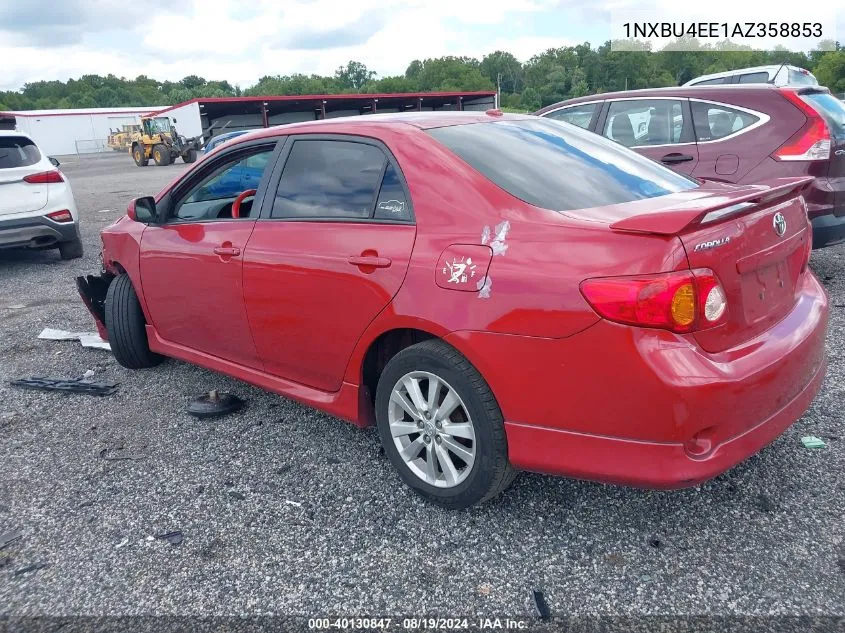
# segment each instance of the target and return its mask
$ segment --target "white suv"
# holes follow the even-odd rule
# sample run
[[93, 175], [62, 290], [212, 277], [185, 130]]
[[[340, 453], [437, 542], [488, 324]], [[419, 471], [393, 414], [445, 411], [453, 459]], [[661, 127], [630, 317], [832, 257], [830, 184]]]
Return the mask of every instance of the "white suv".
[[794, 66], [784, 64], [780, 65], [771, 65], [740, 69], [700, 76], [685, 83], [684, 86], [689, 86], [735, 84], [750, 84], [767, 83], [779, 86], [817, 86], [818, 82], [814, 75], [807, 70]]
[[59, 163], [56, 159], [46, 157], [29, 137], [17, 131], [0, 130], [0, 248], [58, 248], [62, 259], [73, 259], [83, 256], [83, 248], [79, 232], [79, 215], [70, 185], [58, 169]]

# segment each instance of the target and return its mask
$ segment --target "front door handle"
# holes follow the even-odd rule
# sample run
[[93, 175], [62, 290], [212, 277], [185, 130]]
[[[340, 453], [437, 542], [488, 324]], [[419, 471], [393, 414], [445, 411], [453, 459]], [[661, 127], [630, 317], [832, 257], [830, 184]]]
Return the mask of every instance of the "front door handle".
[[675, 164], [694, 160], [694, 156], [678, 153], [670, 153], [661, 157], [661, 162], [668, 164]]
[[219, 256], [224, 257], [235, 257], [240, 255], [241, 251], [239, 248], [224, 244], [220, 246], [214, 248], [214, 253]]
[[348, 262], [353, 265], [360, 267], [382, 268], [386, 268], [390, 266], [392, 262], [390, 258], [374, 256], [349, 256]]

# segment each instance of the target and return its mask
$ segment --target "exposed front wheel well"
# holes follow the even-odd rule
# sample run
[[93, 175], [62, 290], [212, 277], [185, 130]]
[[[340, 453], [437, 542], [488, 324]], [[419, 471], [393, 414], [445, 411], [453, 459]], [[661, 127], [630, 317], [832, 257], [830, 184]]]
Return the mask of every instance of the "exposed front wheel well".
[[361, 386], [366, 395], [360, 399], [361, 409], [359, 419], [363, 422], [370, 423], [374, 421], [374, 407], [376, 391], [380, 375], [389, 361], [402, 350], [423, 341], [436, 338], [436, 336], [423, 330], [407, 328], [386, 331], [372, 342], [365, 355], [362, 367], [362, 381]]

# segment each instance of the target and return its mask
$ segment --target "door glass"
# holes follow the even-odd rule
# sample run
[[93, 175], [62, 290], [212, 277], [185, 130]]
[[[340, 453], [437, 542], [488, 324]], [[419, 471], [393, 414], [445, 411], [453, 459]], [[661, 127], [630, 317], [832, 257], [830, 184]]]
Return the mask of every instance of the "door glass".
[[569, 123], [585, 129], [589, 127], [591, 121], [596, 109], [600, 104], [595, 103], [576, 105], [559, 110], [554, 111], [543, 115], [544, 117]]
[[[183, 220], [209, 220], [221, 218], [231, 218], [231, 204], [242, 192], [252, 189], [257, 189], [273, 151], [273, 147], [263, 147], [246, 156], [242, 154], [237, 158], [225, 162], [195, 185], [185, 194], [175, 206], [173, 217]], [[240, 218], [249, 217], [251, 202], [247, 200], [242, 204]]]
[[603, 135], [628, 147], [672, 144], [680, 142], [683, 125], [683, 109], [680, 101], [672, 100], [643, 100], [612, 101], [609, 109]]
[[719, 104], [695, 101], [691, 101], [691, 105], [697, 138], [699, 142], [721, 139], [747, 128], [760, 120], [758, 116]]
[[768, 72], [757, 72], [755, 73], [751, 73], [739, 75], [738, 79], [738, 83], [767, 83], [769, 80], [769, 76]]
[[351, 141], [315, 140], [296, 140], [293, 145], [282, 174], [272, 209], [272, 218], [354, 218], [363, 219], [372, 217], [386, 159], [382, 150], [372, 145]]

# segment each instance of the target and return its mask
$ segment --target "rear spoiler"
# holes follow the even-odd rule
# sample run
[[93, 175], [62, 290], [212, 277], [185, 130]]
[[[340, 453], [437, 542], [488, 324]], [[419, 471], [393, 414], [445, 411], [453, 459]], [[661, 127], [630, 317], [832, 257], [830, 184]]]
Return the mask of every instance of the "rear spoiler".
[[791, 194], [797, 195], [808, 185], [813, 182], [814, 177], [800, 177], [798, 178], [781, 178], [769, 180], [759, 184], [739, 187], [727, 193], [717, 193], [696, 199], [669, 209], [632, 216], [611, 224], [610, 228], [616, 231], [654, 234], [659, 235], [675, 235], [694, 224], [704, 224], [752, 210], [752, 208], [779, 198], [784, 198]]

